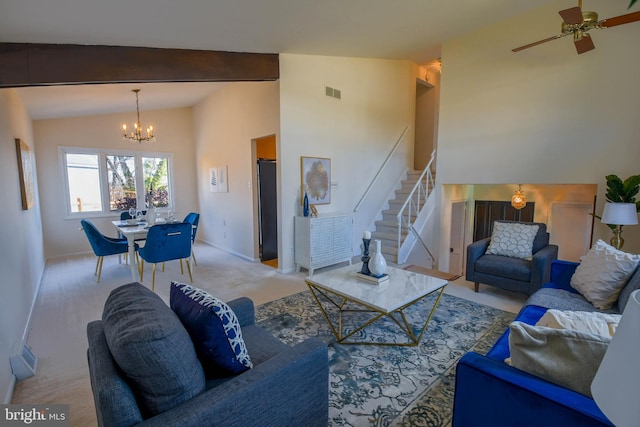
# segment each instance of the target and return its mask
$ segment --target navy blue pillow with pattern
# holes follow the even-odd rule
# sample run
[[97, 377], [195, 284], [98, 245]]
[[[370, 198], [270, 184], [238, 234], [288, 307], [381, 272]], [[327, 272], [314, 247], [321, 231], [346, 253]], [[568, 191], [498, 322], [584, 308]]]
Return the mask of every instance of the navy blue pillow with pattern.
[[230, 307], [225, 303], [201, 289], [182, 283], [172, 282], [170, 293], [170, 307], [177, 315], [190, 335], [199, 358], [204, 368], [207, 377], [221, 377], [241, 373], [253, 367], [245, 344], [237, 317]]

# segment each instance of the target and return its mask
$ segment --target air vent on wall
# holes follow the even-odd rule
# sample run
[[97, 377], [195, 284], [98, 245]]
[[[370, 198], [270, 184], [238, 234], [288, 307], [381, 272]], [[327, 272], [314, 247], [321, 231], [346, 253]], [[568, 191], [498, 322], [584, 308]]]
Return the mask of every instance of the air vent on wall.
[[17, 380], [21, 380], [35, 375], [38, 357], [32, 352], [30, 347], [26, 344], [22, 346], [22, 350], [20, 354], [10, 357], [10, 363], [13, 374], [16, 376]]
[[336, 99], [341, 99], [341, 91], [338, 89], [333, 88], [326, 86], [325, 88], [325, 92], [326, 96], [332, 97]]

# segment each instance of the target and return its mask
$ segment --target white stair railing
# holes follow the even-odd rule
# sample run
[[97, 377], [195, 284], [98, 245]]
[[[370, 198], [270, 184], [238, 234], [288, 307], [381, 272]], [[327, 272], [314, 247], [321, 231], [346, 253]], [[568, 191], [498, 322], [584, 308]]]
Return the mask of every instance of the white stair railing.
[[385, 167], [400, 144], [408, 130], [408, 126], [406, 126], [392, 148], [379, 168], [377, 172], [367, 188], [354, 208], [352, 212], [357, 212], [366, 197], [369, 193], [381, 174]]
[[[422, 172], [418, 180], [409, 194], [407, 198], [397, 214], [397, 223], [398, 227], [397, 234], [398, 252], [402, 244], [402, 230], [405, 229], [409, 231], [413, 231], [417, 238], [419, 238], [418, 234], [413, 228], [413, 219], [418, 217], [422, 208], [426, 203], [430, 190], [434, 188], [434, 180], [431, 172], [431, 168], [435, 158], [436, 150], [433, 150], [430, 160]], [[430, 253], [423, 241], [418, 239], [427, 250]]]

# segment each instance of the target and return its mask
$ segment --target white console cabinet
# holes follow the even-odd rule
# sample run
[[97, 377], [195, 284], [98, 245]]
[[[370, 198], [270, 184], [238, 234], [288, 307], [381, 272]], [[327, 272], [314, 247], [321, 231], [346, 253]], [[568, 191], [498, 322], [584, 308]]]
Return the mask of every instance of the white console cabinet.
[[296, 271], [300, 271], [301, 267], [307, 268], [311, 276], [315, 269], [347, 261], [351, 266], [353, 233], [353, 216], [349, 214], [335, 214], [316, 217], [306, 217], [296, 216], [294, 226], [295, 255]]

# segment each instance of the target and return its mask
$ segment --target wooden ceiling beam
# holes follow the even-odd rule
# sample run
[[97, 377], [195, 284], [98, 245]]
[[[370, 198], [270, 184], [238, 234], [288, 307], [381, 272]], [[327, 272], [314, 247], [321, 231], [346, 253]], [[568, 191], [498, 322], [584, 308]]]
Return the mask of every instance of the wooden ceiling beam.
[[217, 51], [91, 45], [7, 43], [0, 43], [0, 88], [29, 86], [113, 83], [254, 81], [276, 81], [279, 77], [279, 61], [278, 54], [245, 53]]

